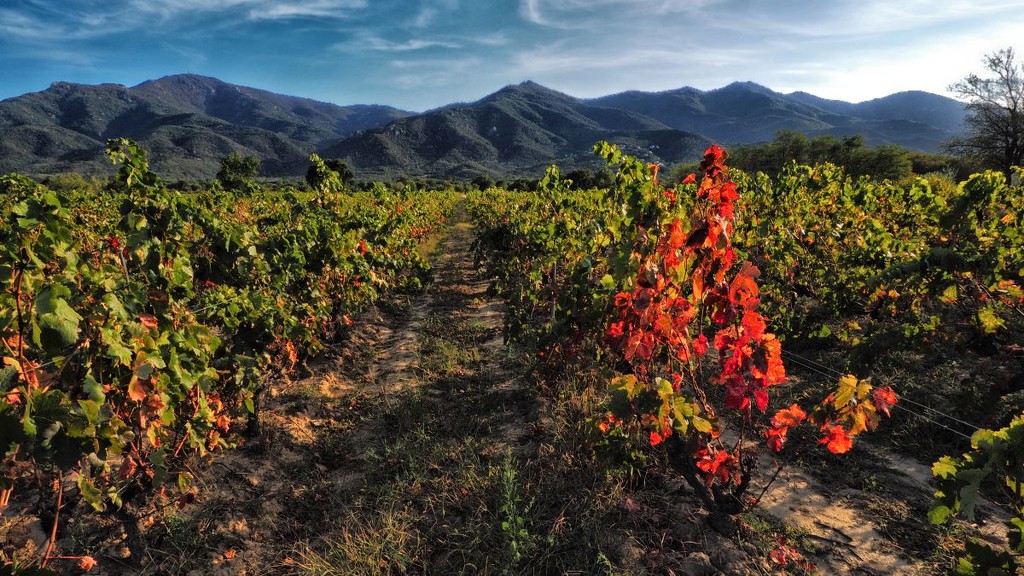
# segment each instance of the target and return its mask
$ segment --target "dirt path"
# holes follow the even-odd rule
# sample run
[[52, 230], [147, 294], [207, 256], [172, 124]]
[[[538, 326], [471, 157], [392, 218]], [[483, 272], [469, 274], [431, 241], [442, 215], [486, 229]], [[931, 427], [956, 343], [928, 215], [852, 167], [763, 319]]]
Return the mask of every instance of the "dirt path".
[[819, 571], [824, 574], [878, 574], [911, 576], [931, 574], [933, 569], [926, 564], [904, 557], [883, 532], [877, 517], [873, 517], [869, 506], [865, 506], [865, 491], [845, 487], [835, 490], [826, 490], [821, 481], [810, 474], [795, 468], [785, 468], [761, 501], [761, 508], [770, 515], [796, 528], [812, 540], [821, 552], [814, 560]]
[[[937, 564], [937, 546], [943, 539], [943, 530], [928, 523], [927, 514], [934, 500], [930, 466], [886, 451], [861, 439], [853, 452], [839, 457], [820, 455], [801, 466], [786, 466], [760, 503], [763, 511], [797, 529], [812, 541], [818, 553], [813, 560], [821, 574], [868, 574], [910, 576], [925, 576], [943, 572]], [[978, 525], [960, 524], [960, 531], [998, 546], [1006, 542], [1005, 513], [983, 499], [978, 506]], [[773, 465], [765, 461], [762, 469], [773, 469]]]

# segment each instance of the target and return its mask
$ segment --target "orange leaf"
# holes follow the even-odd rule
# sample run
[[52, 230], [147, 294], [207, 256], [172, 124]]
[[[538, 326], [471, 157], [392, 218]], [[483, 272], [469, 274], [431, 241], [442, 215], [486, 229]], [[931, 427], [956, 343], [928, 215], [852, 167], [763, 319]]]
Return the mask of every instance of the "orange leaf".
[[97, 564], [97, 561], [93, 557], [89, 556], [83, 556], [78, 559], [77, 567], [81, 570], [87, 572], [91, 571]]
[[752, 309], [757, 306], [758, 287], [755, 279], [759, 274], [758, 269], [747, 261], [729, 286], [729, 299], [731, 303], [745, 308]]
[[139, 322], [144, 326], [151, 329], [154, 329], [158, 327], [158, 322], [155, 316], [148, 314], [143, 313], [139, 315]]
[[767, 444], [770, 449], [777, 453], [781, 451], [785, 443], [788, 430], [788, 427], [782, 427], [778, 428], [771, 428], [765, 431], [765, 435], [767, 439]]
[[129, 455], [123, 461], [119, 471], [119, 479], [123, 481], [127, 480], [133, 476], [137, 470], [138, 467], [136, 462], [133, 457]]
[[798, 425], [804, 421], [807, 416], [804, 410], [798, 404], [794, 403], [790, 407], [778, 410], [771, 420], [772, 427], [788, 427]]
[[852, 440], [841, 426], [837, 425], [822, 427], [826, 434], [819, 442], [819, 444], [825, 444], [827, 449], [834, 454], [841, 454], [849, 451], [852, 447]]
[[142, 402], [147, 396], [147, 387], [143, 382], [133, 375], [127, 390], [129, 399], [136, 402]]
[[680, 220], [676, 219], [668, 225], [668, 246], [673, 249], [678, 249], [682, 247], [686, 240], [686, 234], [683, 232]]

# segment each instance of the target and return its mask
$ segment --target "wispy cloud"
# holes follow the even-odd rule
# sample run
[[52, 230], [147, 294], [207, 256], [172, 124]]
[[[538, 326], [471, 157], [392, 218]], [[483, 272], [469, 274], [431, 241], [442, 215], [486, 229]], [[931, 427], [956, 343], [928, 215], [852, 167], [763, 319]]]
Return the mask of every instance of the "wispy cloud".
[[472, 35], [465, 38], [465, 42], [476, 44], [483, 46], [494, 47], [506, 46], [510, 44], [511, 40], [506, 32], [496, 32], [488, 35]]
[[82, 12], [71, 10], [59, 12], [42, 7], [32, 11], [21, 11], [9, 8], [0, 8], [0, 32], [7, 38], [26, 41], [42, 41], [54, 43], [94, 38], [128, 29], [133, 25], [123, 20], [119, 20], [114, 11]]
[[763, 37], [793, 41], [808, 39], [827, 42], [889, 35], [883, 42], [889, 43], [900, 38], [890, 35], [929, 29], [946, 24], [970, 26], [972, 22], [988, 21], [1020, 11], [1020, 3], [1006, 0], [905, 0], [898, 2], [887, 0], [831, 0], [827, 2], [809, 3], [802, 0], [776, 0], [769, 2], [753, 2], [729, 7], [729, 17], [715, 20], [714, 25], [732, 31], [736, 40], [749, 42], [751, 37], [759, 39]]
[[424, 28], [430, 25], [438, 15], [438, 9], [428, 6], [421, 9], [412, 22], [411, 25], [416, 28]]
[[0, 8], [0, 32], [9, 38], [31, 41], [46, 40], [53, 42], [74, 41], [105, 37], [136, 30], [148, 34], [153, 31], [154, 19], [162, 26], [184, 25], [183, 17], [206, 14], [211, 16], [210, 22], [218, 22], [216, 16], [242, 14], [253, 20], [277, 20], [301, 18], [341, 18], [348, 17], [367, 7], [368, 0], [220, 0], [213, 2], [206, 0], [110, 0], [80, 10], [73, 4], [49, 0], [32, 3], [29, 8]]
[[726, 0], [662, 0], [658, 3], [647, 0], [520, 0], [519, 14], [526, 20], [534, 24], [562, 29], [577, 29], [590, 25], [593, 17], [606, 21], [609, 15], [615, 15], [617, 23], [646, 15], [694, 12], [712, 5], [718, 4]]
[[403, 42], [399, 42], [391, 41], [376, 37], [370, 37], [366, 43], [370, 49], [379, 51], [390, 52], [406, 52], [434, 48], [459, 49], [461, 45], [454, 42], [440, 40], [420, 39], [413, 39]]
[[284, 3], [276, 1], [261, 2], [259, 6], [254, 7], [248, 12], [251, 18], [261, 20], [273, 20], [314, 17], [319, 18], [343, 18], [352, 16], [353, 12], [367, 7], [367, 0], [302, 0]]

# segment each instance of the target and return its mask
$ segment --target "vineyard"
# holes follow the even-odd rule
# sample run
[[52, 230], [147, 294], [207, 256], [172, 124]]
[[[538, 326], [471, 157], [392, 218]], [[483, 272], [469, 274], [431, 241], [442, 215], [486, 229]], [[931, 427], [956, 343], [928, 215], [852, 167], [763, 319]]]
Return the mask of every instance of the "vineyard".
[[[594, 148], [615, 174], [615, 186], [580, 191], [552, 166], [533, 193], [494, 188], [468, 193], [388, 188], [353, 192], [315, 155], [312, 189], [175, 191], [149, 171], [145, 153], [129, 140], [114, 140], [106, 150], [119, 172], [103, 192], [52, 189], [17, 175], [1, 177], [0, 332], [3, 342], [0, 376], [0, 573], [224, 574], [529, 573], [1015, 573], [1024, 545], [1024, 192], [990, 171], [956, 184], [940, 176], [901, 182], [849, 177], [840, 167], [790, 165], [775, 177], [730, 170], [724, 149], [709, 147], [697, 173], [679, 182], [659, 182], [658, 170], [602, 142]], [[851, 522], [820, 532], [842, 509]], [[919, 460], [925, 477], [895, 469]], [[780, 505], [799, 492], [801, 504]]]

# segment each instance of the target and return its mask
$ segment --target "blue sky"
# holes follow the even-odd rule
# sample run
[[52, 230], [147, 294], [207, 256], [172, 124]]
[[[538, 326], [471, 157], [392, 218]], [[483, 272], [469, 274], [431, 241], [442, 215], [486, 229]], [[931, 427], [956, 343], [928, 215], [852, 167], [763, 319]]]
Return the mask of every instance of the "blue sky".
[[419, 111], [458, 101], [473, 101], [508, 84], [531, 80], [578, 97], [595, 97], [629, 89], [664, 90], [687, 86], [710, 90], [736, 80], [751, 80], [782, 92], [802, 90], [824, 97], [860, 101], [915, 88], [948, 95], [945, 87], [971, 72], [980, 72], [982, 55], [1014, 44], [1024, 27], [1024, 0], [252, 0], [3, 0], [0, 5], [0, 99], [44, 89], [53, 81], [134, 85], [146, 80], [183, 72], [214, 76], [229, 82], [341, 104], [378, 103]]

